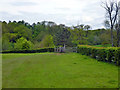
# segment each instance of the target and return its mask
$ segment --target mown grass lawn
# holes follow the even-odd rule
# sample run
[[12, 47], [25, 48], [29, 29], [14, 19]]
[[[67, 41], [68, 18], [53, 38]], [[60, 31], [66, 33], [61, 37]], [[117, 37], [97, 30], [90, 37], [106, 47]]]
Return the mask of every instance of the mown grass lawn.
[[2, 80], [3, 80], [2, 84], [3, 88], [117, 88], [118, 86], [118, 67], [114, 65], [102, 62], [98, 62], [98, 61], [87, 56], [81, 55], [77, 53], [68, 53], [64, 54], [56, 53], [39, 53], [35, 54], [3, 54], [2, 67], [3, 67], [2, 76]]

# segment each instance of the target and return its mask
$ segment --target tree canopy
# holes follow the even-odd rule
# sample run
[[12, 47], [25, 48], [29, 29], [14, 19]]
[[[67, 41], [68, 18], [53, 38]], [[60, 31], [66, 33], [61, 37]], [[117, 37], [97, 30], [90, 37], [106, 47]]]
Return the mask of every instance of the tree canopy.
[[[89, 25], [80, 24], [80, 25], [69, 27], [63, 24], [61, 24], [57, 25], [55, 22], [49, 21], [44, 21], [31, 24], [31, 25], [23, 20], [21, 21], [9, 21], [8, 23], [4, 21], [2, 21], [2, 38], [3, 44], [2, 42], [3, 48], [1, 49], [6, 50], [24, 49], [36, 48], [49, 47], [60, 46], [64, 46], [64, 45], [69, 47], [79, 45], [77, 44], [92, 45], [109, 44], [111, 44], [110, 37], [110, 31], [107, 27], [107, 29], [102, 29], [92, 30], [92, 27]], [[115, 32], [112, 34], [116, 35], [116, 30], [112, 31]], [[114, 38], [114, 39], [115, 45], [117, 41], [115, 39], [117, 38]]]

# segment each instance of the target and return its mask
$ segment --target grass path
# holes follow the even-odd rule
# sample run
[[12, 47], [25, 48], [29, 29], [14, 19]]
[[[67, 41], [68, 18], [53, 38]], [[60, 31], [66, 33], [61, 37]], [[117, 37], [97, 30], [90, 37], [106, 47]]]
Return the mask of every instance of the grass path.
[[3, 81], [3, 88], [117, 88], [118, 84], [118, 67], [114, 65], [102, 62], [98, 62], [98, 61], [89, 57], [75, 53], [62, 54], [50, 53], [44, 53], [40, 54], [36, 53], [38, 54], [3, 54], [3, 59], [2, 63], [3, 71], [3, 77], [2, 75]]

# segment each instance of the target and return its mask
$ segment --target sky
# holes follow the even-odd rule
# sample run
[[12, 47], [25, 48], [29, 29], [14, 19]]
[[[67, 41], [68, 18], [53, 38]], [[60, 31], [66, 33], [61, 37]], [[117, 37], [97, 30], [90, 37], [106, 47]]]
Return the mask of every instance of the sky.
[[9, 20], [14, 21], [14, 20], [16, 21], [23, 20], [31, 24], [34, 23], [40, 22], [45, 20], [46, 21], [52, 21], [58, 24], [64, 24], [67, 26], [71, 26], [81, 24], [89, 25], [93, 28], [92, 29], [104, 28], [104, 24], [103, 23], [105, 19], [105, 9], [100, 5], [102, 5], [102, 1], [100, 0], [0, 0], [0, 21], [6, 21], [8, 22]]

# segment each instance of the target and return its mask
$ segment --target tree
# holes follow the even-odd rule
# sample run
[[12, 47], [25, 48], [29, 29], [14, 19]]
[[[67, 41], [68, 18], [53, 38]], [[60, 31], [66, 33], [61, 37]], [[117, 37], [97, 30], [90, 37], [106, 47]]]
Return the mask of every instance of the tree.
[[54, 34], [54, 41], [55, 45], [60, 46], [58, 45], [64, 46], [62, 45], [67, 46], [65, 45], [69, 46], [70, 42], [70, 33], [71, 35], [70, 30], [69, 32], [67, 26], [66, 28], [64, 24], [60, 24], [57, 29], [55, 33]]
[[37, 36], [33, 38], [33, 42], [37, 42], [35, 41], [39, 42], [42, 41], [42, 40], [46, 34], [49, 34], [45, 31], [40, 31], [40, 32]]
[[89, 25], [85, 25], [84, 28], [86, 31], [86, 38], [88, 35], [88, 30], [92, 27]]
[[56, 23], [51, 21], [50, 21], [46, 24], [51, 27], [52, 26], [56, 25]]
[[107, 31], [99, 35], [99, 37], [101, 41], [102, 46], [103, 45], [112, 43], [111, 42], [110, 37], [110, 30], [105, 30]]
[[8, 38], [6, 36], [2, 36], [2, 50], [10, 50], [12, 48], [11, 43], [10, 43]]
[[120, 23], [119, 25], [120, 22], [115, 25], [116, 32], [116, 36], [118, 37], [116, 37], [117, 43], [117, 47], [120, 47]]
[[85, 28], [83, 26], [85, 25], [78, 25], [76, 26], [71, 30], [70, 29], [71, 32], [72, 42], [78, 45], [79, 44], [87, 44], [87, 38], [85, 36], [85, 31], [83, 29]]
[[81, 29], [84, 29], [84, 24], [82, 24], [80, 25], [77, 26]]
[[53, 38], [53, 36], [51, 35], [46, 35], [41, 42], [40, 45], [41, 48], [46, 47], [54, 47]]
[[104, 27], [105, 25], [106, 29], [110, 29], [110, 24], [108, 20], [105, 20], [104, 23]]
[[114, 46], [113, 39], [113, 29], [117, 19], [119, 7], [118, 8], [118, 3], [114, 1], [109, 1], [111, 2], [103, 2], [103, 6], [107, 13], [107, 15], [109, 19], [111, 32], [111, 40], [112, 48]]
[[120, 3], [119, 1], [118, 8], [119, 6], [119, 10], [118, 15], [119, 13], [118, 18], [118, 22], [117, 35], [118, 40], [117, 43], [118, 47], [120, 47]]
[[32, 38], [32, 31], [28, 28], [23, 25], [19, 25], [18, 27], [14, 28], [14, 33], [18, 33], [19, 37], [23, 37], [27, 39], [27, 40], [31, 40]]
[[7, 33], [9, 33], [8, 26], [8, 25], [4, 20], [2, 23], [2, 34]]
[[9, 42], [15, 43], [16, 41], [19, 37], [18, 33], [6, 33], [2, 35], [5, 36], [9, 39]]
[[15, 44], [15, 49], [18, 50], [27, 49], [31, 49], [32, 47], [32, 43], [23, 37], [22, 37], [18, 39]]

